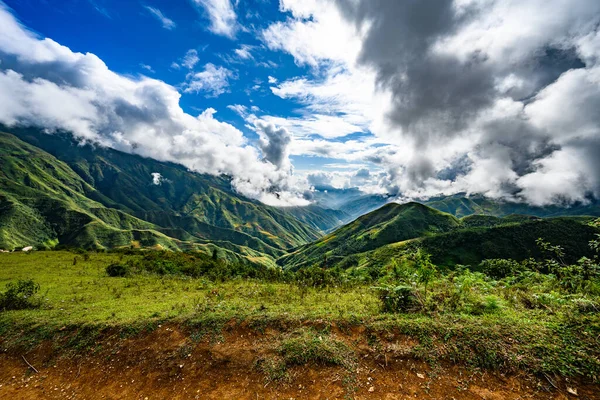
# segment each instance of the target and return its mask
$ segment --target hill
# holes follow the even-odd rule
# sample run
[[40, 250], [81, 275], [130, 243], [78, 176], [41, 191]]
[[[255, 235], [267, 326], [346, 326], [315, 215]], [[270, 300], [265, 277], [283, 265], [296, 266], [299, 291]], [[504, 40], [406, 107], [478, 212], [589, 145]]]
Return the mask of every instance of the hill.
[[372, 250], [387, 244], [449, 231], [458, 226], [460, 222], [454, 217], [418, 203], [413, 202], [405, 204], [390, 203], [338, 229], [313, 243], [301, 247], [292, 253], [284, 256], [278, 260], [278, 264], [294, 269], [317, 263], [333, 264], [349, 255]]
[[391, 203], [358, 219], [315, 242], [301, 247], [292, 253], [283, 256], [276, 262], [286, 268], [296, 269], [312, 265], [349, 267], [364, 267], [378, 269], [387, 265], [407, 252], [419, 247], [431, 254], [433, 262], [443, 267], [452, 267], [458, 264], [468, 265], [475, 269], [483, 259], [504, 258], [523, 260], [531, 257], [539, 259], [544, 256], [536, 243], [537, 238], [564, 247], [567, 262], [576, 262], [572, 257], [593, 256], [588, 241], [595, 239], [600, 230], [589, 225], [592, 217], [561, 217], [541, 218], [533, 216], [515, 214], [502, 217], [486, 215], [472, 215], [459, 219], [418, 203], [397, 204]]
[[449, 213], [458, 217], [462, 217], [477, 214], [498, 216], [501, 217], [513, 214], [518, 214], [542, 217], [587, 215], [594, 216], [600, 216], [600, 204], [595, 200], [590, 200], [590, 202], [585, 204], [580, 203], [569, 206], [563, 206], [557, 205], [542, 207], [531, 206], [525, 203], [518, 203], [492, 199], [479, 195], [468, 196], [463, 193], [450, 196], [430, 199], [424, 203], [433, 208]]
[[[258, 258], [264, 255], [275, 257], [282, 255], [285, 250], [304, 244], [319, 237], [321, 232], [339, 224], [343, 213], [314, 206], [304, 209], [290, 209], [270, 207], [240, 195], [233, 191], [227, 178], [194, 173], [179, 165], [146, 158], [88, 144], [83, 146], [76, 142], [66, 132], [49, 135], [37, 129], [10, 129], [17, 136], [7, 133], [0, 133], [1, 168], [0, 181], [0, 205], [2, 222], [0, 230], [0, 248], [8, 249], [31, 245], [51, 247], [57, 244], [89, 248], [106, 248], [132, 245], [146, 247], [159, 245], [164, 248], [178, 249], [193, 248], [211, 243], [226, 250]], [[161, 174], [157, 183], [153, 174]]]

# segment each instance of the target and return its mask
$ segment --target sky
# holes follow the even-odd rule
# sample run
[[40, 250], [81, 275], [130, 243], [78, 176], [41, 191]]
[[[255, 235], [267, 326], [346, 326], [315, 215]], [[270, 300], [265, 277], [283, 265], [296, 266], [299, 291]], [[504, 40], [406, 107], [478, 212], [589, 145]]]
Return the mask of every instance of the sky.
[[465, 193], [535, 205], [568, 204], [600, 198], [600, 2], [596, 0], [159, 0], [136, 1], [102, 0], [0, 0], [0, 122], [9, 125], [35, 125], [48, 131], [67, 130], [80, 140], [162, 160], [178, 162], [199, 173], [228, 174], [238, 192], [271, 205], [309, 205], [316, 189], [357, 188], [366, 193], [385, 193], [402, 200]]

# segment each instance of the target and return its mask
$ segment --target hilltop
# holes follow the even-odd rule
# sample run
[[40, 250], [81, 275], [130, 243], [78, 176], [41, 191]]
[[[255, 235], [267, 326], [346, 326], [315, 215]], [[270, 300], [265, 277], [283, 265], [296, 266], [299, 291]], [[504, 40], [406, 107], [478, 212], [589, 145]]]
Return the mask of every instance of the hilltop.
[[524, 215], [508, 215], [502, 218], [488, 215], [471, 215], [460, 219], [419, 203], [412, 202], [404, 204], [391, 203], [361, 217], [314, 242], [300, 247], [293, 252], [280, 257], [277, 264], [293, 269], [315, 265], [328, 267], [339, 266], [343, 268], [356, 267], [379, 267], [384, 266], [411, 249], [422, 248], [432, 255], [434, 262], [449, 267], [459, 264], [475, 267], [483, 260], [489, 258], [506, 258], [521, 260], [531, 257], [538, 258], [543, 256], [535, 241], [541, 238], [566, 249], [567, 254], [590, 255], [589, 243], [599, 231], [588, 224], [593, 217], [565, 217], [541, 218]]

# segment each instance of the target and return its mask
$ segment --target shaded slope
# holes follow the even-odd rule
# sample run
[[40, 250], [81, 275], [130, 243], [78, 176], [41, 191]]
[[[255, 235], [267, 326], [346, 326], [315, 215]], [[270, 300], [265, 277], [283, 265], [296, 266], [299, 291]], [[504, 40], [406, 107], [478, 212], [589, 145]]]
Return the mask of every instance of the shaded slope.
[[[74, 171], [80, 185], [85, 182], [83, 193], [89, 200], [97, 202], [94, 207], [102, 205], [109, 208], [116, 209], [146, 222], [150, 226], [160, 227], [162, 232], [179, 240], [194, 241], [225, 241], [240, 246], [246, 246], [272, 256], [280, 256], [284, 250], [304, 244], [320, 236], [320, 228], [325, 230], [338, 225], [339, 220], [318, 207], [297, 214], [307, 223], [300, 222], [293, 214], [283, 209], [268, 206], [235, 193], [231, 188], [230, 181], [226, 178], [194, 173], [179, 165], [155, 160], [89, 145], [81, 146], [74, 142], [70, 135], [63, 133], [48, 135], [37, 129], [11, 128], [20, 138], [47, 151], [62, 161], [64, 167]], [[162, 178], [159, 185], [153, 184], [153, 173], [159, 173]]]
[[418, 203], [409, 203], [400, 205], [395, 203], [390, 203], [377, 210], [365, 215], [329, 234], [315, 242], [301, 247], [294, 252], [279, 259], [278, 264], [294, 269], [316, 263], [330, 265], [348, 255], [372, 250], [387, 244], [443, 232], [448, 232], [459, 225], [459, 221], [454, 217]]
[[472, 216], [463, 218], [459, 227], [449, 232], [386, 245], [374, 250], [358, 254], [354, 254], [338, 262], [339, 265], [348, 265], [379, 269], [390, 264], [406, 252], [420, 247], [432, 255], [432, 260], [438, 265], [444, 267], [453, 267], [458, 264], [466, 265], [476, 269], [479, 263], [485, 259], [498, 258], [522, 260], [532, 257], [538, 259], [545, 258], [536, 243], [537, 238], [565, 248], [566, 262], [575, 262], [577, 257], [584, 255], [590, 257], [594, 254], [589, 246], [589, 241], [596, 238], [596, 234], [600, 234], [600, 230], [589, 225], [591, 219], [587, 217], [566, 217], [544, 218], [511, 215], [503, 218], [488, 216]]
[[[126, 170], [141, 169], [142, 173], [147, 170], [132, 161], [125, 170], [96, 154], [92, 147], [67, 147], [65, 153], [76, 158], [75, 166], [87, 165], [92, 173], [79, 175], [66, 163], [38, 148], [22, 141], [10, 134], [0, 132], [0, 248], [9, 249], [26, 246], [52, 247], [58, 244], [86, 248], [107, 248], [129, 246], [151, 247], [156, 246], [172, 249], [198, 249], [211, 252], [217, 247], [224, 258], [237, 261], [244, 257], [253, 261], [273, 265], [273, 258], [283, 255], [284, 248], [308, 241], [318, 235], [315, 230], [271, 207], [266, 207], [225, 192], [226, 181], [215, 178], [211, 187], [202, 175], [194, 182], [194, 174], [180, 170], [184, 184], [178, 187], [165, 185], [150, 187], [142, 185], [139, 178]], [[177, 197], [189, 182], [205, 192], [192, 194], [178, 205], [184, 209], [193, 206], [189, 214], [175, 211], [171, 205], [176, 205]], [[77, 158], [78, 152], [86, 152], [95, 162], [90, 165], [85, 158]], [[157, 189], [171, 193], [169, 197], [151, 193]], [[104, 194], [92, 186], [89, 182], [103, 186]], [[137, 183], [141, 187], [137, 201], [134, 188]], [[125, 166], [131, 160], [117, 151], [117, 157], [123, 156]], [[127, 188], [127, 195], [117, 190], [120, 186]], [[163, 170], [170, 171], [168, 167], [177, 171], [176, 166], [167, 165]], [[152, 161], [154, 167], [161, 168], [161, 163]], [[207, 199], [204, 203], [191, 200], [199, 198]], [[127, 200], [127, 205], [120, 204], [116, 200]], [[209, 224], [207, 220], [223, 226]], [[141, 211], [147, 206], [151, 211]], [[240, 224], [244, 218], [247, 224]]]
[[[171, 247], [177, 247], [170, 239], [159, 233], [154, 225], [113, 209], [107, 209], [87, 196], [94, 197], [95, 190], [85, 182], [66, 165], [50, 155], [7, 134], [0, 133], [0, 211], [0, 247], [11, 248], [29, 245], [54, 245], [59, 242], [77, 246], [84, 245], [88, 247], [105, 247], [103, 241], [96, 236], [106, 230], [122, 233], [129, 231], [145, 232], [146, 242]], [[117, 245], [127, 245], [131, 243], [117, 236], [112, 239]]]
[[340, 226], [349, 219], [349, 215], [342, 210], [326, 209], [313, 204], [305, 207], [290, 207], [282, 208], [281, 210], [291, 215], [300, 221], [322, 232], [327, 232]]
[[464, 194], [458, 194], [451, 196], [431, 199], [424, 203], [429, 206], [438, 210], [452, 214], [459, 218], [475, 214], [479, 214], [492, 215], [501, 217], [513, 214], [518, 214], [543, 217], [587, 215], [594, 216], [600, 216], [600, 204], [596, 201], [591, 201], [587, 204], [576, 204], [568, 207], [560, 206], [553, 206], [539, 207], [533, 206], [523, 203], [517, 203], [490, 199], [480, 195], [468, 196]]
[[[309, 242], [321, 235], [317, 230], [300, 222], [292, 216], [278, 208], [266, 206], [261, 203], [244, 197], [232, 191], [230, 181], [226, 178], [194, 173], [179, 165], [125, 153], [110, 149], [90, 146], [80, 146], [67, 134], [59, 134], [47, 135], [36, 129], [12, 129], [20, 138], [41, 148], [68, 164], [77, 174], [99, 192], [97, 200], [106, 206], [117, 208], [143, 219], [149, 218], [149, 222], [160, 223], [151, 219], [162, 213], [173, 215], [192, 216], [200, 222], [222, 228], [234, 230], [253, 236], [271, 246], [283, 249], [294, 247]], [[152, 184], [152, 173], [159, 173], [162, 177], [159, 185]]]

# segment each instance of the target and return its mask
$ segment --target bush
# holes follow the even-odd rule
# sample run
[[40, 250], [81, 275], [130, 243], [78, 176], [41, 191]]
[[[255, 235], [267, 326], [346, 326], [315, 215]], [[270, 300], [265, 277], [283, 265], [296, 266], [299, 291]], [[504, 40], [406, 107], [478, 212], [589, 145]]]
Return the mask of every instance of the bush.
[[347, 369], [353, 370], [356, 365], [356, 354], [347, 344], [324, 333], [318, 333], [312, 330], [303, 330], [294, 334], [282, 341], [279, 347], [279, 354], [287, 365], [305, 365], [311, 363], [325, 365], [334, 365], [341, 366]]
[[318, 288], [324, 288], [330, 286], [338, 286], [341, 282], [341, 272], [338, 268], [328, 269], [320, 268], [316, 266], [311, 267], [298, 270], [295, 274], [296, 282], [299, 286]]
[[124, 265], [118, 264], [112, 264], [106, 267], [106, 273], [111, 277], [124, 277], [128, 275], [130, 271], [129, 272], [129, 267]]
[[3, 293], [0, 293], [0, 309], [5, 310], [18, 310], [39, 308], [41, 305], [41, 299], [36, 298], [36, 295], [39, 291], [40, 287], [37, 283], [30, 279], [28, 280], [20, 280], [15, 283], [9, 283], [5, 286], [7, 290]]
[[405, 285], [400, 285], [398, 286], [392, 286], [376, 287], [379, 299], [381, 302], [381, 308], [383, 312], [394, 313], [413, 311], [417, 303], [415, 291], [411, 286]]
[[480, 267], [483, 272], [487, 275], [493, 278], [497, 279], [501, 279], [506, 277], [515, 275], [522, 270], [521, 264], [516, 261], [508, 259], [486, 259], [481, 262]]

